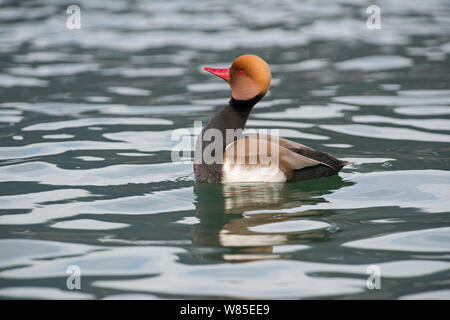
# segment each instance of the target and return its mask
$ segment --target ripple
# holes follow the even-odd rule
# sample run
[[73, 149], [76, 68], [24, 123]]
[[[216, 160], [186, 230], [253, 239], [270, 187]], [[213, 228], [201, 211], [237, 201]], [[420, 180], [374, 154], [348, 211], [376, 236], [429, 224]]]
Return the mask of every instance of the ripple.
[[410, 294], [402, 296], [398, 299], [403, 300], [450, 300], [450, 290], [446, 289], [441, 290], [429, 291], [414, 294]]
[[78, 156], [80, 157], [75, 157], [75, 159], [79, 159], [85, 161], [104, 161], [105, 159], [105, 158], [89, 156]]
[[141, 68], [137, 69], [129, 68], [124, 68], [110, 69], [102, 71], [102, 74], [109, 75], [117, 75], [122, 76], [126, 78], [132, 78], [161, 77], [167, 77], [182, 76], [185, 70], [184, 68], [174, 67], [169, 67], [167, 68]]
[[[271, 100], [267, 99], [268, 100], [264, 99], [263, 101], [258, 102], [257, 107], [258, 109], [263, 108], [278, 107], [276, 106], [290, 104], [293, 102], [293, 99], [275, 99]], [[278, 85], [276, 79], [273, 78], [271, 84], [271, 86], [275, 86]], [[268, 94], [270, 97], [270, 92]], [[281, 83], [281, 81], [278, 82]]]
[[7, 214], [0, 216], [0, 225], [28, 225], [44, 223], [52, 220], [73, 217], [82, 214], [94, 214], [99, 215], [104, 214], [133, 215], [140, 215], [159, 214], [167, 212], [181, 212], [193, 210], [196, 207], [192, 204], [193, 196], [192, 188], [182, 188], [164, 191], [159, 191], [140, 196], [135, 196], [106, 200], [92, 200], [88, 202], [73, 202], [61, 204], [52, 204], [44, 206], [38, 206], [32, 209], [29, 213], [21, 214]]
[[310, 128], [314, 126], [313, 124], [297, 122], [281, 121], [260, 120], [255, 120], [251, 119], [247, 121], [246, 126], [251, 127], [283, 127], [304, 128]]
[[107, 106], [107, 105], [92, 104], [74, 103], [53, 102], [37, 103], [29, 104], [31, 103], [18, 102], [13, 103], [9, 103], [10, 106], [20, 110], [57, 116], [62, 115], [73, 115], [80, 114], [86, 112], [98, 111]]
[[20, 110], [11, 110], [16, 112], [26, 111], [58, 116], [61, 115], [73, 115], [96, 111], [102, 114], [121, 115], [133, 115], [156, 114], [170, 114], [179, 113], [181, 114], [190, 111], [206, 111], [213, 108], [209, 105], [168, 105], [134, 106], [119, 104], [97, 104], [75, 103], [51, 102], [30, 104], [16, 102], [18, 103], [8, 103], [7, 106], [13, 107]]
[[439, 228], [395, 233], [393, 233], [383, 236], [373, 238], [351, 241], [343, 244], [343, 246], [360, 249], [401, 251], [420, 252], [450, 252], [450, 227]]
[[350, 148], [354, 146], [350, 144], [349, 144], [322, 144], [327, 147], [338, 148]]
[[57, 300], [65, 300], [88, 299], [93, 299], [96, 297], [92, 294], [82, 293], [78, 292], [56, 289], [58, 288], [38, 287], [33, 287], [22, 286], [18, 287], [6, 287], [0, 289], [0, 296], [15, 299], [34, 299]]
[[126, 142], [130, 149], [147, 152], [162, 151], [171, 151], [180, 150], [180, 142], [184, 146], [183, 150], [194, 150], [194, 138], [189, 132], [194, 130], [190, 128], [178, 128], [177, 130], [155, 131], [124, 131], [120, 132], [103, 134], [104, 138]]
[[8, 115], [4, 113], [2, 114], [0, 109], [0, 122], [7, 123], [16, 123], [21, 122], [23, 118], [22, 116], [12, 115]]
[[58, 168], [56, 165], [44, 162], [30, 162], [0, 167], [0, 181], [6, 182], [19, 181], [34, 181], [50, 185], [69, 185], [73, 186], [92, 185], [100, 186], [115, 185], [119, 185], [131, 183], [146, 183], [168, 181], [175, 181], [185, 176], [189, 176], [192, 172], [192, 168], [191, 164], [173, 163], [128, 165], [130, 164], [121, 164], [100, 168], [71, 170]]
[[261, 233], [282, 233], [303, 232], [324, 229], [330, 228], [329, 224], [324, 222], [311, 220], [290, 220], [292, 221], [287, 221], [271, 223], [247, 228], [251, 231]]
[[380, 88], [387, 91], [396, 91], [400, 89], [401, 87], [401, 85], [399, 84], [380, 84]]
[[450, 114], [450, 107], [444, 106], [418, 106], [416, 107], [402, 107], [396, 108], [395, 107], [394, 112], [400, 114], [414, 116], [442, 115], [446, 115]]
[[35, 193], [30, 193], [4, 196], [0, 196], [0, 205], [1, 209], [30, 209], [36, 207], [40, 204], [47, 202], [53, 202], [65, 200], [72, 200], [77, 198], [81, 198], [91, 196], [91, 194], [85, 190], [79, 189], [61, 189], [59, 190], [54, 190]]
[[310, 249], [310, 247], [305, 245], [276, 245], [278, 246], [274, 246], [272, 252], [275, 253], [288, 253], [295, 252], [303, 250]]
[[141, 89], [142, 88], [127, 87], [122, 86], [118, 87], [109, 87], [106, 89], [110, 92], [121, 95], [134, 96], [148, 96], [151, 94], [151, 90]]
[[346, 41], [358, 39], [363, 31], [365, 31], [361, 27], [361, 22], [351, 18], [345, 19], [330, 19], [314, 20], [313, 23], [302, 28], [302, 31], [308, 36], [316, 40], [330, 40], [339, 39], [342, 41]]
[[366, 116], [353, 116], [351, 120], [355, 122], [368, 123], [387, 123], [405, 126], [411, 126], [425, 129], [430, 130], [437, 130], [450, 131], [450, 120], [442, 119], [403, 119], [393, 118], [381, 116], [376, 116], [368, 115]]
[[1, 268], [14, 267], [24, 265], [32, 265], [34, 260], [41, 259], [54, 259], [59, 257], [80, 255], [85, 254], [91, 251], [100, 248], [87, 245], [53, 241], [46, 241], [35, 239], [31, 240], [23, 239], [1, 239], [0, 242], [0, 264]]
[[356, 136], [374, 138], [392, 140], [405, 140], [416, 141], [439, 142], [450, 142], [450, 135], [439, 134], [431, 133], [409, 129], [390, 127], [384, 127], [365, 125], [352, 124], [348, 125], [319, 125], [320, 128], [344, 134]]
[[66, 271], [68, 266], [73, 265], [77, 265], [82, 271], [83, 276], [140, 275], [145, 275], [156, 274], [164, 272], [166, 266], [171, 264], [177, 259], [176, 254], [185, 252], [181, 249], [166, 246], [164, 247], [136, 247], [124, 246], [105, 250], [89, 252], [82, 256], [76, 257], [61, 258], [47, 261], [45, 260], [35, 261], [31, 266], [2, 271], [0, 275], [4, 278], [36, 279], [50, 277], [67, 277]]
[[69, 76], [80, 73], [90, 72], [94, 72], [99, 69], [99, 65], [90, 63], [91, 64], [74, 64], [52, 64], [42, 65], [34, 68], [29, 66], [26, 66], [10, 68], [8, 70], [13, 74], [21, 76], [44, 77]]
[[44, 139], [69, 139], [74, 137], [74, 135], [66, 134], [48, 134], [50, 135], [45, 135], [41, 137]]
[[335, 95], [336, 91], [336, 89], [322, 89], [320, 90], [311, 90], [310, 93], [312, 96], [321, 97], [330, 97]]
[[5, 147], [0, 147], [0, 159], [17, 159], [19, 158], [24, 159], [34, 157], [53, 155], [60, 154], [68, 151], [83, 150], [111, 150], [130, 149], [130, 145], [123, 143], [106, 142], [86, 141], [79, 140], [81, 141], [73, 141], [51, 142], [37, 143], [23, 146]]
[[14, 87], [44, 87], [48, 86], [48, 81], [29, 77], [18, 77], [10, 75], [4, 74], [0, 74], [0, 87], [5, 87], [9, 88]]
[[423, 96], [419, 97], [405, 96], [380, 96], [372, 95], [370, 96], [348, 96], [334, 97], [333, 100], [338, 102], [352, 104], [352, 105], [369, 106], [406, 106], [437, 105], [445, 105], [450, 104], [450, 96]]
[[268, 210], [259, 210], [247, 211], [246, 214], [270, 213], [292, 213], [303, 212], [311, 210], [345, 210], [363, 208], [368, 208], [387, 207], [394, 206], [402, 208], [415, 208], [427, 212], [435, 213], [448, 211], [450, 204], [448, 179], [450, 179], [450, 172], [446, 171], [432, 170], [404, 170], [400, 171], [376, 172], [361, 174], [341, 174], [355, 183], [354, 185], [342, 188], [328, 195], [324, 195], [323, 198], [326, 202], [322, 202], [312, 205], [304, 205], [288, 209]]
[[153, 154], [145, 153], [118, 153], [116, 154], [121, 156], [136, 157], [142, 157], [153, 156]]
[[332, 118], [341, 117], [344, 115], [344, 111], [351, 111], [358, 110], [360, 107], [346, 105], [334, 104], [328, 104], [327, 106], [311, 105], [301, 106], [297, 108], [289, 108], [283, 111], [277, 112], [272, 112], [258, 113], [253, 116], [259, 118], [282, 119], [317, 119]]
[[188, 90], [192, 92], [208, 92], [225, 91], [229, 91], [230, 89], [228, 83], [222, 82], [213, 82], [209, 83], [205, 83], [189, 84], [187, 87]]
[[371, 223], [378, 224], [384, 224], [401, 223], [405, 222], [407, 221], [396, 219], [378, 219], [374, 220], [370, 220], [369, 222]]
[[112, 105], [107, 107], [100, 110], [101, 113], [106, 114], [130, 115], [159, 114], [183, 114], [187, 112], [194, 112], [207, 111], [213, 108], [210, 106], [180, 105], [171, 105], [149, 106], [138, 106], [116, 105]]
[[129, 224], [119, 223], [107, 222], [90, 219], [79, 219], [77, 220], [62, 221], [51, 225], [52, 228], [61, 229], [65, 229], [88, 230], [113, 230], [118, 229], [125, 228], [129, 226]]
[[[368, 265], [329, 264], [286, 260], [263, 260], [238, 264], [226, 263], [211, 265], [174, 265], [163, 274], [157, 276], [138, 279], [116, 280], [100, 280], [93, 283], [95, 287], [119, 290], [184, 295], [221, 297], [262, 299], [267, 298], [287, 299], [313, 297], [330, 296], [359, 293], [366, 290], [366, 273]], [[410, 260], [377, 264], [382, 271], [383, 278], [405, 278], [433, 274], [448, 269], [450, 264], [446, 262]], [[358, 279], [351, 275], [363, 275], [364, 279]], [[330, 273], [336, 274], [332, 277], [324, 276]]]
[[[5, 109], [0, 109], [0, 115], [7, 115], [5, 116], [14, 115], [20, 115], [23, 113], [19, 110]], [[8, 103], [2, 103], [0, 106], [6, 106], [4, 107], [12, 106], [14, 106]]]
[[[89, 49], [104, 49], [127, 52], [139, 52], [148, 49], [155, 48], [179, 46], [184, 48], [201, 49], [219, 51], [229, 50], [235, 48], [258, 48], [263, 47], [270, 43], [274, 46], [289, 47], [294, 47], [299, 45], [303, 45], [309, 42], [309, 37], [297, 31], [284, 30], [280, 28], [268, 28], [261, 30], [235, 29], [231, 31], [219, 31], [211, 33], [207, 33], [194, 30], [164, 30], [127, 33], [126, 36], [113, 30], [102, 30], [90, 29], [89, 31], [82, 29], [77, 31], [77, 35], [70, 39], [70, 43]], [[52, 37], [38, 36], [34, 41], [37, 48], [60, 46], [68, 42], [67, 36], [63, 33], [56, 33]], [[192, 24], [192, 19], [188, 22]]]
[[[355, 0], [258, 2], [229, 1], [174, 1], [78, 0], [83, 12], [81, 30], [67, 30], [64, 12], [55, 6], [56, 0], [43, 0], [28, 7], [1, 0], [0, 68], [0, 163], [0, 276], [1, 298], [91, 299], [230, 298], [234, 299], [371, 298], [407, 299], [447, 298], [446, 278], [450, 265], [448, 213], [450, 209], [448, 127], [450, 92], [448, 81], [449, 25], [447, 0], [382, 1], [382, 32], [366, 28], [367, 4]], [[337, 157], [356, 162], [334, 177], [289, 184], [227, 186], [194, 184], [192, 164], [171, 162], [171, 150], [194, 147], [193, 119], [205, 122], [217, 108], [227, 105], [231, 95], [228, 84], [204, 72], [202, 66], [228, 66], [235, 57], [245, 53], [259, 54], [270, 64], [274, 75], [268, 95], [255, 107], [247, 127], [277, 129], [284, 136], [335, 152]], [[83, 293], [66, 290], [68, 265], [79, 265], [82, 272]], [[368, 265], [380, 266], [383, 290], [369, 292], [366, 285]]]
[[98, 96], [85, 96], [84, 99], [85, 101], [97, 103], [103, 103], [108, 102], [112, 100], [110, 97]]
[[[195, 100], [191, 100], [191, 103], [195, 104], [204, 105], [214, 105], [212, 106], [226, 105], [228, 102], [230, 98], [229, 97], [225, 97], [223, 98], [207, 99]], [[259, 106], [259, 103], [258, 104]]]
[[24, 131], [48, 131], [65, 129], [70, 128], [77, 128], [86, 126], [105, 125], [171, 125], [174, 123], [170, 120], [168, 120], [153, 118], [121, 118], [85, 118], [73, 120], [43, 123], [39, 123], [34, 125], [28, 126], [22, 129]]
[[402, 56], [383, 55], [381, 56], [369, 56], [347, 60], [341, 62], [335, 63], [336, 68], [340, 70], [350, 70], [355, 69], [368, 71], [391, 70], [405, 68], [409, 67], [413, 65], [413, 60]]
[[403, 96], [421, 97], [436, 96], [450, 96], [450, 90], [438, 89], [423, 89], [421, 90], [399, 90], [396, 94]]
[[116, 295], [110, 295], [103, 298], [101, 299], [106, 300], [159, 300], [159, 298], [153, 295], [147, 294], [118, 294]]
[[[89, 141], [77, 140], [39, 143], [22, 146], [0, 147], [0, 159], [28, 158], [33, 157], [60, 154], [68, 151], [83, 150], [132, 150], [145, 152], [166, 151], [193, 150], [195, 141], [188, 128], [180, 128], [177, 130], [155, 131], [125, 131], [113, 133], [108, 133], [102, 134], [106, 139], [117, 140], [120, 142]], [[302, 134], [292, 130], [292, 132], [288, 131], [280, 131], [282, 135], [293, 136], [302, 136]]]
[[396, 159], [390, 158], [379, 158], [373, 157], [369, 158], [365, 158], [357, 157], [359, 158], [351, 157], [352, 158], [348, 157], [344, 158], [341, 158], [339, 159], [351, 162], [354, 162], [358, 164], [363, 163], [384, 163], [388, 161], [396, 161]]
[[[123, 280], [95, 281], [93, 285], [100, 288], [112, 288], [122, 290], [132, 290], [140, 292], [155, 292], [171, 294], [194, 295], [204, 295], [217, 297], [262, 298], [276, 297], [280, 299], [287, 298], [315, 297], [320, 296], [357, 293], [362, 291], [362, 280], [348, 279], [311, 277], [306, 274], [303, 264], [290, 261], [280, 261], [276, 264], [271, 261], [258, 261], [258, 262], [238, 264], [226, 264], [187, 266], [179, 267], [154, 278], [147, 278], [132, 280]], [[279, 283], [283, 283], [283, 289], [279, 288]]]
[[327, 59], [308, 59], [310, 60], [305, 60], [297, 63], [285, 64], [280, 65], [272, 64], [271, 67], [272, 72], [292, 72], [307, 71], [311, 71], [325, 68], [328, 64], [328, 63]]
[[[4, 21], [12, 21], [25, 18], [30, 19], [44, 18], [47, 16], [55, 13], [57, 9], [51, 6], [47, 6], [35, 7], [34, 10], [29, 10], [25, 7], [8, 7], [4, 6], [0, 14], [0, 18]], [[3, 2], [2, 5], [6, 5]]]
[[[289, 138], [307, 139], [310, 140], [328, 140], [329, 138], [328, 136], [313, 134], [301, 132], [297, 130], [292, 129], [280, 128], [282, 129], [277, 129], [280, 137]], [[246, 134], [258, 132], [265, 132], [263, 128], [257, 128], [253, 129], [249, 128], [249, 129], [244, 130], [244, 134]], [[272, 132], [267, 132], [270, 133]]]
[[15, 55], [14, 60], [18, 62], [32, 63], [33, 62], [46, 62], [65, 61], [69, 62], [78, 61], [88, 61], [94, 58], [92, 55], [86, 54], [70, 54], [61, 52], [43, 51], [41, 52], [30, 52], [26, 54], [22, 55]]

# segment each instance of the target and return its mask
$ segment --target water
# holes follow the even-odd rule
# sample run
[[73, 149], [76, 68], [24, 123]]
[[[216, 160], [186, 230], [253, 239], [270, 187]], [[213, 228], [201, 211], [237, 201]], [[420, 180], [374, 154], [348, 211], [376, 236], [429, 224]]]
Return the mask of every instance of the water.
[[[26, 2], [0, 0], [0, 297], [7, 298], [129, 299], [192, 298], [346, 298], [383, 299], [450, 298], [450, 86], [450, 7], [447, 1], [380, 1], [382, 30], [367, 30], [366, 25], [368, 2], [352, 1], [197, 1], [77, 1], [82, 10], [80, 31], [66, 29], [66, 7], [73, 2], [50, 0]], [[192, 164], [171, 161], [171, 152], [178, 142], [170, 140], [174, 129], [192, 130], [195, 120], [204, 122], [230, 98], [226, 84], [202, 70], [202, 66], [224, 67], [244, 52], [260, 55], [270, 63], [274, 78], [270, 93], [259, 103], [249, 119], [249, 128], [279, 128], [281, 135], [355, 163], [336, 176], [318, 180], [287, 184], [208, 185], [194, 182]], [[68, 267], [74, 265], [81, 269], [81, 290], [67, 289]], [[381, 271], [381, 289], [370, 290], [366, 284], [371, 264]]]

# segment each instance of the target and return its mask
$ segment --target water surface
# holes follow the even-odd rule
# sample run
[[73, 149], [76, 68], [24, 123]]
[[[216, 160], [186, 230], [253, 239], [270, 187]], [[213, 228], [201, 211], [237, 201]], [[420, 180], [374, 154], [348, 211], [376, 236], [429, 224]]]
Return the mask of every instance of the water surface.
[[[72, 2], [49, 0], [27, 2], [0, 0], [0, 298], [63, 299], [259, 298], [278, 299], [342, 298], [359, 299], [450, 299], [450, 73], [450, 7], [447, 1], [380, 1], [382, 30], [366, 29], [366, 7], [373, 3], [352, 1], [170, 1], [77, 1], [82, 11], [81, 30], [66, 29], [66, 9]], [[258, 54], [269, 62], [274, 75], [271, 90], [252, 112], [247, 127], [280, 129], [280, 135], [356, 163], [335, 176], [313, 181], [284, 184], [255, 184], [211, 185], [195, 182], [191, 163], [172, 161], [171, 152], [179, 146], [171, 137], [175, 129], [193, 133], [194, 121], [205, 121], [230, 99], [227, 84], [203, 71], [202, 66], [227, 67], [237, 56], [247, 53]], [[74, 265], [81, 269], [81, 290], [67, 289], [67, 267]], [[375, 264], [381, 272], [381, 289], [370, 290], [366, 285], [368, 267]]]

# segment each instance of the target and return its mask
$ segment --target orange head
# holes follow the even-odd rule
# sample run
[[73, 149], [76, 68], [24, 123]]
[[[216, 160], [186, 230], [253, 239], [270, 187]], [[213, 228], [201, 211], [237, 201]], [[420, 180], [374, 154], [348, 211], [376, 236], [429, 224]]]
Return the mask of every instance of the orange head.
[[271, 72], [267, 63], [259, 57], [254, 55], [244, 55], [235, 59], [231, 67], [223, 69], [217, 69], [206, 67], [204, 69], [227, 81], [230, 85], [232, 93], [232, 97], [237, 100], [249, 100], [259, 95], [264, 96], [267, 92], [269, 88], [271, 80]]

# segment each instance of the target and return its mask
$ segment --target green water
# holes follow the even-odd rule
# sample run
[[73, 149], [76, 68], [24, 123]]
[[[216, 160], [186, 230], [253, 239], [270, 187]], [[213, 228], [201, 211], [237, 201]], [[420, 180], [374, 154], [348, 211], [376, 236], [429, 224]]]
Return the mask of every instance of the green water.
[[[250, 1], [78, 1], [81, 11], [81, 30], [66, 29], [66, 7], [73, 3], [49, 0], [28, 2], [0, 0], [0, 298], [89, 299], [241, 298], [296, 299], [324, 298], [379, 299], [450, 298], [450, 72], [450, 7], [447, 1], [379, 1], [382, 29], [369, 31], [366, 26], [368, 3], [352, 1]], [[204, 66], [227, 67], [239, 54], [255, 53], [270, 63], [273, 77], [270, 93], [255, 107], [248, 121], [248, 128], [281, 129], [279, 135], [353, 162], [336, 176], [311, 181], [283, 184], [196, 184], [190, 161], [173, 162], [171, 152], [178, 143], [171, 138], [174, 129], [192, 130], [195, 120], [204, 122], [228, 101], [230, 93], [226, 83], [201, 70]], [[69, 265], [80, 268], [82, 288], [70, 290], [67, 285]], [[367, 284], [373, 265], [379, 271], [381, 288], [370, 289]]]

